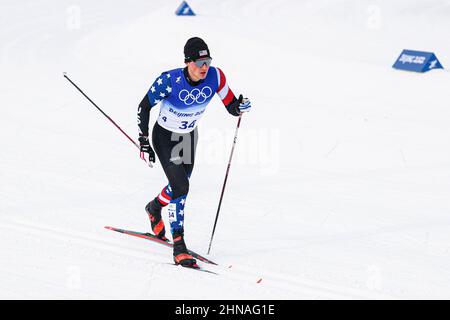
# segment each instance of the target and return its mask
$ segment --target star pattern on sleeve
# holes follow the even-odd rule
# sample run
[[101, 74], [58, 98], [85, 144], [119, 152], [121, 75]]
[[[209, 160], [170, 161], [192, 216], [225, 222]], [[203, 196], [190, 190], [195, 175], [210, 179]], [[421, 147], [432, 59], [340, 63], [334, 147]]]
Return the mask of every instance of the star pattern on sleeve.
[[154, 82], [150, 88], [147, 94], [152, 105], [152, 107], [154, 106], [163, 100], [168, 98], [172, 92], [172, 88], [171, 77], [170, 73], [162, 73]]

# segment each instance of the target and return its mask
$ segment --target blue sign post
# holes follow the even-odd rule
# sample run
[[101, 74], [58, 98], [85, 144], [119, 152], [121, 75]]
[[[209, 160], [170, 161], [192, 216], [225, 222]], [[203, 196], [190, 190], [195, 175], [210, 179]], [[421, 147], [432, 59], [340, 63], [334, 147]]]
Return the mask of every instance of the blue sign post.
[[413, 71], [423, 73], [429, 71], [433, 69], [443, 69], [443, 67], [436, 57], [434, 53], [429, 52], [425, 52], [410, 50], [403, 50], [403, 51], [398, 58], [392, 67], [401, 70]]
[[186, 1], [183, 1], [180, 5], [175, 12], [176, 15], [181, 16], [195, 16], [195, 14], [189, 5]]

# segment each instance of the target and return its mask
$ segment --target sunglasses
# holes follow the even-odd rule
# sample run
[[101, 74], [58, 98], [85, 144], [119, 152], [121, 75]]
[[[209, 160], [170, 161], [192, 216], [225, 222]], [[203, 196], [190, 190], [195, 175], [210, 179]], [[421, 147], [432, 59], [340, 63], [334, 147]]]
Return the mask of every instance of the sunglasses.
[[207, 67], [209, 67], [211, 63], [212, 59], [213, 58], [207, 58], [205, 59], [200, 59], [193, 61], [196, 65], [199, 68], [201, 68], [205, 63]]

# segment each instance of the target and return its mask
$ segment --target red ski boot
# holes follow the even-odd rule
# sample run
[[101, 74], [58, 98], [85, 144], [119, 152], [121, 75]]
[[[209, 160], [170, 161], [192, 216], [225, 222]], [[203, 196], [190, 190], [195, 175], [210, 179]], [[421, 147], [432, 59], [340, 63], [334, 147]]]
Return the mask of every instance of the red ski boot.
[[184, 267], [195, 268], [199, 268], [195, 260], [192, 255], [190, 255], [187, 249], [184, 239], [184, 234], [183, 230], [175, 230], [173, 233], [173, 244], [174, 242], [173, 251], [173, 255], [175, 264], [180, 265]]
[[167, 237], [165, 235], [165, 226], [161, 216], [161, 211], [162, 207], [157, 199], [155, 198], [154, 200], [147, 204], [145, 208], [150, 220], [153, 233], [160, 239], [164, 241], [168, 241]]

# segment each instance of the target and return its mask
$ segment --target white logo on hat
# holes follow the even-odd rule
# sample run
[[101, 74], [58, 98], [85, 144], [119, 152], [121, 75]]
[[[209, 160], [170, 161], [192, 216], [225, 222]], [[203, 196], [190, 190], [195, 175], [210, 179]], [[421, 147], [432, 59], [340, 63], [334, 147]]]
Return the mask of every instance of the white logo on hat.
[[199, 56], [204, 56], [208, 54], [207, 51], [208, 50], [202, 50], [200, 51], [199, 52]]

